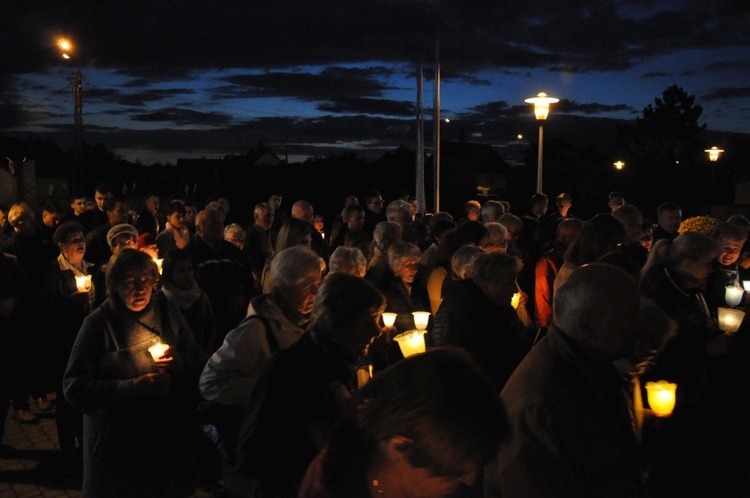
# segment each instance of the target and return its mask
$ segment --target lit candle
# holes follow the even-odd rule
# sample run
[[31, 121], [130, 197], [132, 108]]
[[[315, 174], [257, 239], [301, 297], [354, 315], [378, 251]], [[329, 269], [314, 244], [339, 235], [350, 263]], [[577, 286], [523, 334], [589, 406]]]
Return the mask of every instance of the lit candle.
[[163, 259], [159, 258], [153, 258], [155, 262], [157, 265], [159, 274], [161, 275], [162, 271], [162, 269]]
[[393, 326], [397, 317], [396, 313], [389, 312], [385, 312], [381, 314], [384, 326], [389, 327]]
[[520, 293], [514, 293], [511, 300], [511, 304], [514, 309], [517, 309], [520, 303]]
[[426, 348], [424, 336], [426, 330], [411, 330], [395, 336], [394, 338], [398, 343], [401, 351], [404, 357], [408, 357], [420, 353], [425, 352]]
[[726, 287], [725, 293], [725, 297], [726, 303], [730, 306], [737, 306], [741, 302], [744, 291], [743, 288], [732, 285]]
[[431, 312], [417, 311], [412, 313], [416, 329], [422, 331], [426, 330]]
[[91, 287], [91, 275], [84, 275], [75, 277], [77, 290], [80, 292], [88, 292]]
[[745, 290], [746, 291], [750, 291], [750, 280], [743, 280], [743, 287]]
[[728, 333], [735, 333], [739, 328], [745, 316], [745, 312], [736, 309], [724, 307], [718, 307], [718, 320], [720, 329]]
[[155, 361], [159, 360], [160, 357], [164, 355], [165, 351], [169, 349], [170, 345], [159, 342], [148, 348], [149, 353], [150, 353]]
[[647, 391], [647, 397], [650, 408], [658, 417], [667, 417], [671, 415], [675, 405], [676, 399], [676, 392], [677, 384], [661, 380], [656, 382], [647, 382], [645, 386]]

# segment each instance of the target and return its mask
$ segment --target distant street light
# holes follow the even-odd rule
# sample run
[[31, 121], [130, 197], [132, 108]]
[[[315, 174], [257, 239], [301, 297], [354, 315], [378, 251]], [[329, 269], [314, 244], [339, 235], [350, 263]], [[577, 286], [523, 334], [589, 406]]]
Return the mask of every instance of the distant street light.
[[[717, 162], [721, 153], [725, 151], [714, 146], [709, 149], [704, 150], [708, 155], [709, 160], [712, 162]], [[708, 213], [710, 216], [712, 207], [714, 186], [715, 178], [715, 167], [711, 167], [711, 182], [709, 194], [709, 200]]]
[[614, 163], [614, 165], [617, 170], [621, 170], [624, 168], [625, 164], [623, 161], [619, 161], [618, 159], [618, 161]]
[[[74, 96], [74, 162], [70, 177], [70, 186], [71, 192], [83, 192], [84, 187], [83, 146], [82, 100], [82, 76], [81, 71], [79, 68], [71, 77]], [[70, 60], [75, 50], [71, 41], [63, 38], [58, 40], [57, 46], [61, 51], [62, 58], [66, 60]]]
[[534, 110], [535, 116], [539, 124], [538, 164], [537, 171], [537, 193], [542, 193], [543, 152], [543, 125], [548, 116], [550, 104], [559, 102], [558, 98], [548, 97], [546, 93], [540, 92], [536, 97], [525, 99], [525, 103], [530, 103], [534, 105]]

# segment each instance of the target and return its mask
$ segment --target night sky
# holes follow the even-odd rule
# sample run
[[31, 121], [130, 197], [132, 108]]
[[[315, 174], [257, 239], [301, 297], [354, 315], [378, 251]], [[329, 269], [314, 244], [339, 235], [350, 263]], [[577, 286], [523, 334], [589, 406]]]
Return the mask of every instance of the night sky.
[[[555, 115], [631, 121], [674, 83], [687, 91], [704, 110], [701, 120], [712, 131], [745, 132], [750, 110], [750, 3], [743, 1], [614, 1], [540, 2], [372, 0], [368, 1], [198, 1], [58, 2], [29, 0], [0, 2], [0, 136], [49, 138], [65, 147], [71, 147], [74, 100], [70, 77], [78, 69], [82, 73], [84, 142], [102, 144], [130, 161], [175, 163], [177, 158], [212, 157], [245, 153], [262, 143], [290, 161], [347, 150], [373, 158], [401, 144], [416, 149], [417, 68], [421, 60], [424, 68], [425, 145], [430, 148], [436, 50], [438, 38], [441, 69], [441, 109], [443, 140], [455, 140], [463, 133], [467, 140], [494, 145], [499, 149], [523, 135], [523, 140], [536, 141], [532, 107], [523, 100], [543, 91], [562, 100], [552, 107], [547, 128], [554, 136]], [[64, 35], [75, 44], [74, 58], [64, 61], [54, 43]]]

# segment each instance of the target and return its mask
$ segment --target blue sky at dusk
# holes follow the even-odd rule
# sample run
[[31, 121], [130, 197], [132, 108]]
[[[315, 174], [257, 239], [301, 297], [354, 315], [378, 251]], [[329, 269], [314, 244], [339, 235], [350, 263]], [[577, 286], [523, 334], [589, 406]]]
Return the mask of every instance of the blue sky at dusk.
[[[561, 99], [550, 114], [545, 137], [563, 134], [567, 117], [589, 118], [599, 128], [602, 120], [632, 120], [674, 83], [687, 91], [704, 110], [701, 120], [712, 131], [745, 133], [750, 110], [750, 3], [725, 1], [625, 1], [541, 2], [525, 5], [484, 1], [447, 1], [375, 0], [365, 3], [279, 1], [263, 5], [233, 0], [211, 2], [165, 0], [161, 2], [42, 2], [4, 3], [0, 36], [6, 49], [0, 55], [0, 136], [48, 138], [67, 148], [72, 144], [73, 94], [68, 77], [77, 69], [82, 70], [84, 142], [102, 144], [131, 161], [173, 163], [184, 157], [219, 157], [246, 152], [261, 143], [291, 160], [349, 150], [371, 158], [402, 144], [415, 149], [416, 69], [421, 58], [424, 69], [425, 144], [430, 147], [436, 36], [440, 38], [441, 116], [452, 121], [442, 125], [443, 140], [457, 140], [460, 129], [468, 140], [502, 146], [522, 134], [533, 142], [536, 128], [531, 106], [523, 101], [541, 91]], [[71, 37], [77, 48], [74, 59], [62, 62], [53, 41], [62, 34]]]

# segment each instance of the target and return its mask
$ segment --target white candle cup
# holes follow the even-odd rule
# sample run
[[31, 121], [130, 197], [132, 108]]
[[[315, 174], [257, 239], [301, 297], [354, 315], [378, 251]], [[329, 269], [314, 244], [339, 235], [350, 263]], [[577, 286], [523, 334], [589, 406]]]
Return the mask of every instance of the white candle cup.
[[153, 356], [154, 361], [158, 361], [165, 352], [165, 351], [169, 349], [170, 345], [159, 342], [148, 348], [149, 353]]
[[425, 339], [424, 338], [425, 330], [411, 330], [398, 335], [394, 337], [394, 340], [398, 342], [401, 352], [405, 358], [426, 351]]
[[397, 317], [397, 313], [387, 312], [385, 312], [381, 314], [381, 315], [384, 326], [388, 327], [392, 327], [394, 324]]
[[511, 304], [514, 309], [517, 309], [520, 303], [520, 293], [514, 293], [511, 300]]
[[159, 274], [161, 275], [162, 273], [162, 269], [163, 259], [159, 258], [153, 258], [155, 262], [157, 265]]
[[418, 311], [412, 313], [414, 320], [415, 328], [418, 330], [425, 331], [427, 328], [429, 322], [430, 312]]
[[745, 312], [736, 309], [724, 307], [718, 307], [718, 318], [719, 328], [723, 331], [729, 333], [736, 333], [740, 326], [745, 316]]
[[743, 280], [742, 284], [745, 291], [750, 291], [750, 280]]
[[728, 305], [733, 307], [739, 305], [742, 300], [742, 297], [744, 293], [744, 289], [740, 287], [732, 286], [734, 285], [725, 287], [725, 300]]
[[649, 405], [654, 414], [659, 417], [669, 417], [674, 409], [676, 400], [676, 391], [677, 385], [663, 380], [655, 382], [647, 382], [645, 386], [647, 391], [647, 397]]
[[88, 292], [91, 287], [91, 275], [85, 275], [81, 276], [77, 276], [75, 277], [77, 292]]

